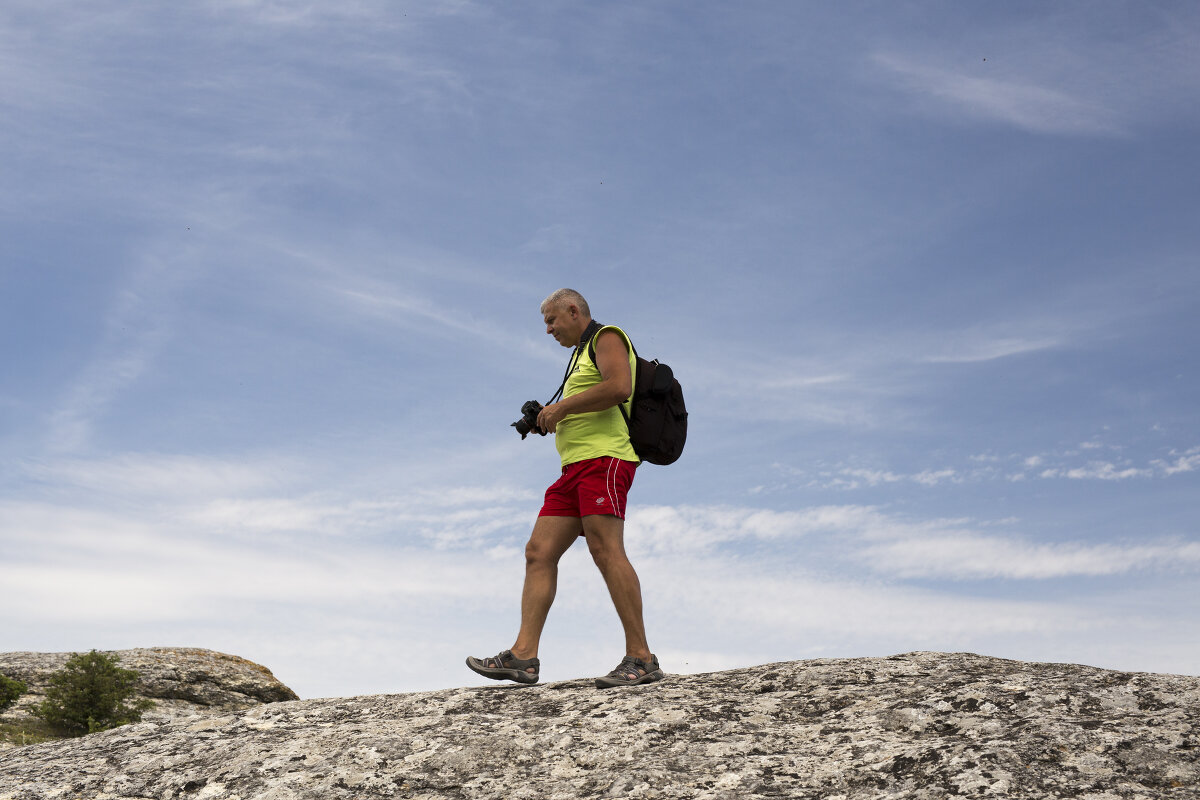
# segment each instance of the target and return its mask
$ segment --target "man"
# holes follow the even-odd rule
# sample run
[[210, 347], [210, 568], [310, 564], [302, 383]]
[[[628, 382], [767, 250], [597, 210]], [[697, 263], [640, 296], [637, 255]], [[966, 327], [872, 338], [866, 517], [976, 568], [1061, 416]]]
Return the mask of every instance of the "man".
[[[620, 328], [593, 323], [587, 301], [575, 290], [559, 289], [542, 302], [541, 310], [548, 334], [565, 347], [575, 347], [561, 401], [544, 407], [536, 420], [539, 432], [553, 433], [563, 467], [561, 477], [549, 488], [526, 548], [526, 571], [522, 597], [520, 630], [512, 647], [491, 658], [467, 658], [469, 668], [489, 678], [533, 684], [539, 679], [538, 648], [542, 630], [556, 593], [559, 560], [580, 535], [586, 539], [590, 552], [605, 581], [625, 633], [626, 654], [616, 669], [595, 681], [598, 688], [637, 685], [660, 680], [664, 675], [645, 638], [639, 578], [625, 553], [623, 538], [626, 497], [639, 461], [629, 441], [627, 424], [618, 406], [631, 400], [636, 361], [629, 339]], [[594, 339], [594, 360], [590, 357], [588, 343]]]

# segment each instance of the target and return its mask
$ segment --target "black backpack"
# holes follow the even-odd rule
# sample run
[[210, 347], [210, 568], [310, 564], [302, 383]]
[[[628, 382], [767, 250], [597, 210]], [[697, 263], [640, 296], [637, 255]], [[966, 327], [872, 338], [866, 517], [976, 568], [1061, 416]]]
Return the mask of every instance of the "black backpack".
[[[649, 361], [640, 357], [634, 347], [636, 366], [631, 411], [626, 415], [624, 403], [617, 405], [628, 426], [631, 443], [640, 460], [659, 465], [673, 464], [680, 456], [686, 440], [688, 416], [680, 383], [674, 378], [672, 367], [657, 360]], [[588, 342], [588, 357], [595, 363], [594, 335]]]

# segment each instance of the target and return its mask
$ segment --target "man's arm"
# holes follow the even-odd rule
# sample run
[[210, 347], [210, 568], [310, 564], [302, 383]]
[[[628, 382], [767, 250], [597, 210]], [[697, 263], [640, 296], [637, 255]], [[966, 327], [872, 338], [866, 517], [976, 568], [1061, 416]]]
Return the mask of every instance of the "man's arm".
[[596, 365], [601, 375], [601, 382], [580, 393], [544, 408], [538, 418], [538, 428], [548, 432], [554, 432], [558, 424], [566, 415], [601, 411], [624, 402], [632, 391], [632, 378], [628, 357], [628, 350], [624, 339], [615, 331], [603, 331], [597, 339], [595, 351]]

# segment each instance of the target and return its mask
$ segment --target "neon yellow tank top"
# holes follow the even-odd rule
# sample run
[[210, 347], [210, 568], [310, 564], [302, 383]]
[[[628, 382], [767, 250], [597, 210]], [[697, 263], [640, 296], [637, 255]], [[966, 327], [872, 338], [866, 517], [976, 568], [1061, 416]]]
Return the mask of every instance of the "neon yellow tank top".
[[[558, 423], [555, 433], [555, 442], [563, 467], [587, 459], [609, 456], [637, 463], [639, 459], [630, 442], [627, 424], [618, 405], [601, 411], [567, 415]], [[563, 393], [564, 398], [580, 393], [601, 382], [602, 378], [585, 345], [575, 356], [575, 365], [568, 376]], [[625, 340], [632, 378], [636, 378], [636, 360], [631, 342], [623, 330], [615, 326], [605, 326], [594, 334], [592, 342], [604, 331], [615, 331]], [[631, 408], [632, 390], [631, 395], [623, 404], [627, 414]]]

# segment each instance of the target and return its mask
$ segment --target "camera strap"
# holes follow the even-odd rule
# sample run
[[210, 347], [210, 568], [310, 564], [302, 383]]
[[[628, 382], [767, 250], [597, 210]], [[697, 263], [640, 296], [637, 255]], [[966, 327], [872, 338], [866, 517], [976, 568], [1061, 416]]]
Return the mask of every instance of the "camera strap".
[[575, 348], [572, 357], [569, 362], [561, 384], [557, 391], [545, 405], [550, 405], [560, 399], [565, 389], [565, 385], [581, 354], [596, 333], [605, 326], [592, 319], [581, 336], [580, 342]]

